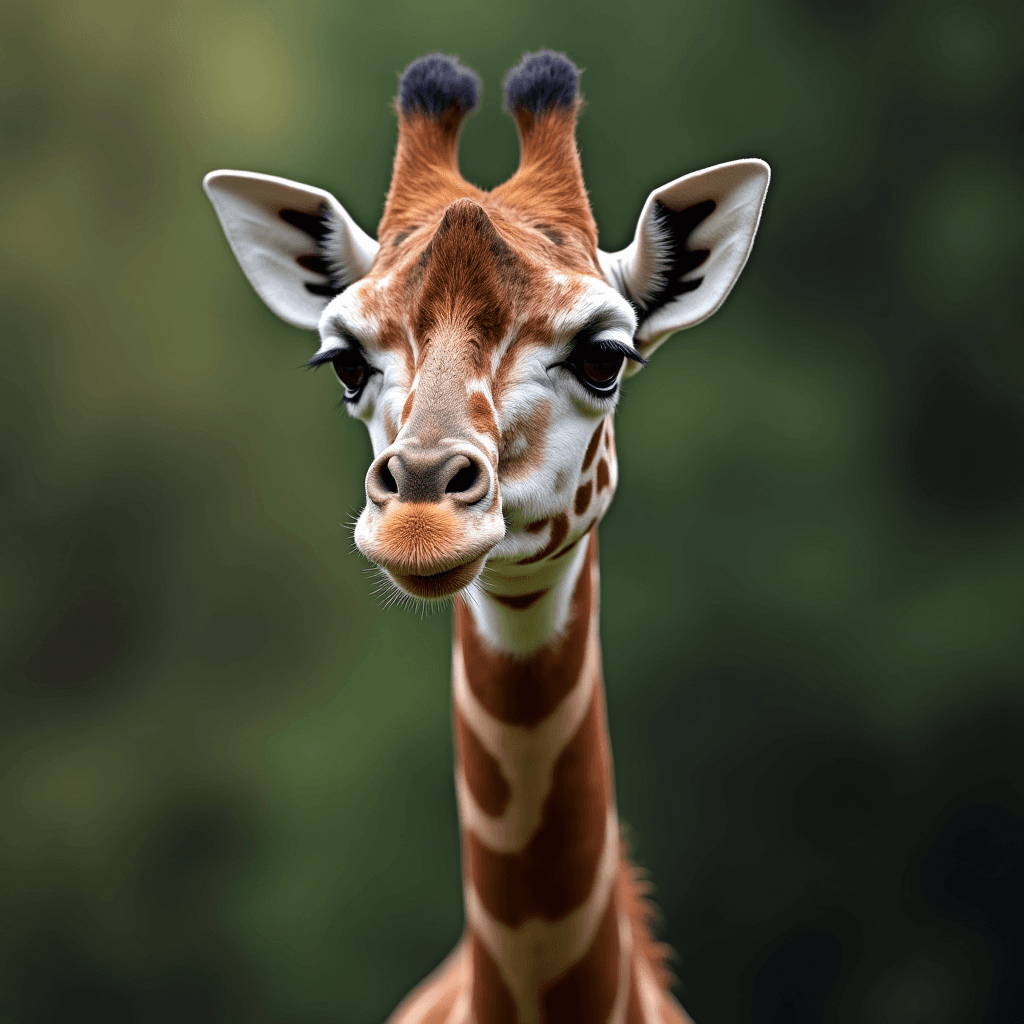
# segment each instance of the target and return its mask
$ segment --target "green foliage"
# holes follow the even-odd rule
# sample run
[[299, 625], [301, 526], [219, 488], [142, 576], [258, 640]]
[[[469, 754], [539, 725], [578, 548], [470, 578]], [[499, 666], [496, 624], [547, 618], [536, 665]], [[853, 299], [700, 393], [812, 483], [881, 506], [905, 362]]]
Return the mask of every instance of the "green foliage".
[[217, 167], [266, 171], [330, 188], [371, 231], [383, 205], [396, 132], [388, 104], [407, 61], [432, 49], [457, 53], [484, 76], [483, 106], [463, 135], [463, 172], [489, 188], [515, 169], [516, 133], [500, 106], [500, 78], [526, 49], [564, 49], [585, 71], [580, 147], [604, 248], [625, 245], [647, 192], [684, 172], [734, 157], [764, 156], [775, 172], [759, 239], [738, 289], [714, 320], [672, 340], [628, 386], [617, 424], [622, 483], [602, 532], [603, 638], [621, 812], [655, 881], [686, 1004], [700, 1024], [747, 1020], [946, 1024], [997, 1019], [1019, 943], [976, 890], [953, 889], [945, 863], [982, 864], [987, 849], [1010, 851], [989, 873], [1012, 893], [1021, 809], [1024, 417], [1022, 402], [1019, 4], [794, 0], [627, 4], [324, 4], [8, 0], [0, 17], [0, 914], [0, 1019], [24, 1023], [377, 1022], [453, 945], [462, 927], [448, 706], [449, 618], [381, 610], [346, 526], [359, 507], [370, 448], [363, 428], [336, 411], [333, 380], [300, 370], [312, 339], [274, 319], [242, 279], [199, 184]]

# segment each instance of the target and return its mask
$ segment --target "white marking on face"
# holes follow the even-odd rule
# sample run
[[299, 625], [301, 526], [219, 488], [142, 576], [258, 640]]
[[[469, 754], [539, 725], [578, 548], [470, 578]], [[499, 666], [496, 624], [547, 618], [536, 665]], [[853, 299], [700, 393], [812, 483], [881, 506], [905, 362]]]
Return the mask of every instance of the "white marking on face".
[[351, 334], [364, 346], [371, 345], [381, 332], [381, 325], [377, 318], [364, 312], [366, 304], [363, 300], [363, 295], [375, 286], [364, 280], [352, 286], [333, 298], [325, 308], [321, 316], [319, 329], [322, 341], [326, 342], [328, 338], [345, 333]]
[[602, 320], [602, 326], [622, 334], [626, 343], [630, 343], [636, 327], [636, 315], [628, 301], [598, 278], [580, 275], [574, 282], [578, 288], [582, 284], [583, 294], [575, 298], [571, 306], [554, 310], [550, 318], [550, 323], [556, 339], [570, 338], [597, 316]]
[[496, 375], [502, 360], [508, 351], [512, 343], [518, 335], [526, 319], [525, 315], [516, 320], [503, 337], [491, 355], [491, 374], [492, 378]]

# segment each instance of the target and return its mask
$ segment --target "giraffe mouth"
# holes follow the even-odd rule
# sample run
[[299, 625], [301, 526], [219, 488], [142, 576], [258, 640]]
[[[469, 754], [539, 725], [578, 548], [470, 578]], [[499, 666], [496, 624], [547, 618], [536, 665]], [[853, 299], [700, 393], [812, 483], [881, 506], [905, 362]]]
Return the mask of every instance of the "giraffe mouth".
[[390, 575], [401, 588], [415, 597], [426, 599], [441, 599], [452, 596], [473, 582], [481, 572], [485, 556], [481, 555], [459, 566], [433, 574], [423, 575], [400, 573], [388, 569]]
[[384, 570], [400, 589], [411, 596], [423, 600], [442, 600], [450, 597], [471, 584], [481, 573], [487, 556], [504, 534], [504, 521], [499, 515], [475, 516], [469, 512], [431, 503], [388, 502], [383, 510], [369, 503], [356, 526], [355, 540], [360, 551]]

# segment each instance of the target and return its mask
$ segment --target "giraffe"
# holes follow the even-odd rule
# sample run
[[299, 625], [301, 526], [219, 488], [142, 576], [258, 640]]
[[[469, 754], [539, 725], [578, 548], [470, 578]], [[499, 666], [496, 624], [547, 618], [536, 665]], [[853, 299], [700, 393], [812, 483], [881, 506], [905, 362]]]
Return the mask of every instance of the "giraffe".
[[644, 884], [628, 859], [617, 818], [599, 646], [597, 528], [619, 481], [612, 417], [622, 384], [671, 333], [704, 320], [719, 308], [748, 259], [771, 173], [760, 159], [736, 160], [686, 175], [650, 193], [630, 245], [616, 254], [600, 251], [575, 141], [580, 70], [564, 55], [544, 50], [524, 56], [504, 79], [504, 104], [519, 129], [521, 164], [510, 179], [488, 193], [462, 179], [456, 158], [461, 124], [478, 102], [480, 79], [454, 57], [434, 53], [415, 61], [402, 73], [397, 99], [398, 144], [377, 241], [361, 230], [333, 194], [263, 174], [216, 170], [203, 181], [237, 261], [258, 294], [284, 321], [320, 334], [310, 366], [333, 364], [348, 412], [368, 426], [374, 455], [365, 480], [366, 502], [355, 527], [355, 544], [403, 598], [454, 604], [452, 687], [456, 793], [461, 833], [465, 930], [452, 954], [398, 1006], [389, 1024], [676, 1024], [690, 1020], [670, 993], [665, 947], [653, 940]]

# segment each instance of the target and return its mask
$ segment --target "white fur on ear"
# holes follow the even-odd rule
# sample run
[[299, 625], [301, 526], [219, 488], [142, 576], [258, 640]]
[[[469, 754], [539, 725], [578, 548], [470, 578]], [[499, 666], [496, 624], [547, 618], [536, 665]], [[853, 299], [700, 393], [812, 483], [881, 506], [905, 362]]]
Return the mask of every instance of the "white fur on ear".
[[640, 308], [640, 321], [635, 337], [638, 348], [645, 356], [673, 332], [690, 327], [712, 315], [722, 304], [746, 263], [754, 240], [770, 178], [770, 166], [758, 159], [744, 159], [713, 166], [682, 177], [650, 193], [642, 211], [632, 244], [616, 254], [598, 253], [606, 281]]
[[231, 248], [248, 280], [269, 308], [286, 322], [305, 329], [317, 330], [322, 310], [334, 296], [368, 272], [379, 248], [378, 243], [362, 231], [331, 193], [284, 179], [256, 173], [221, 170], [207, 174], [203, 182]]

